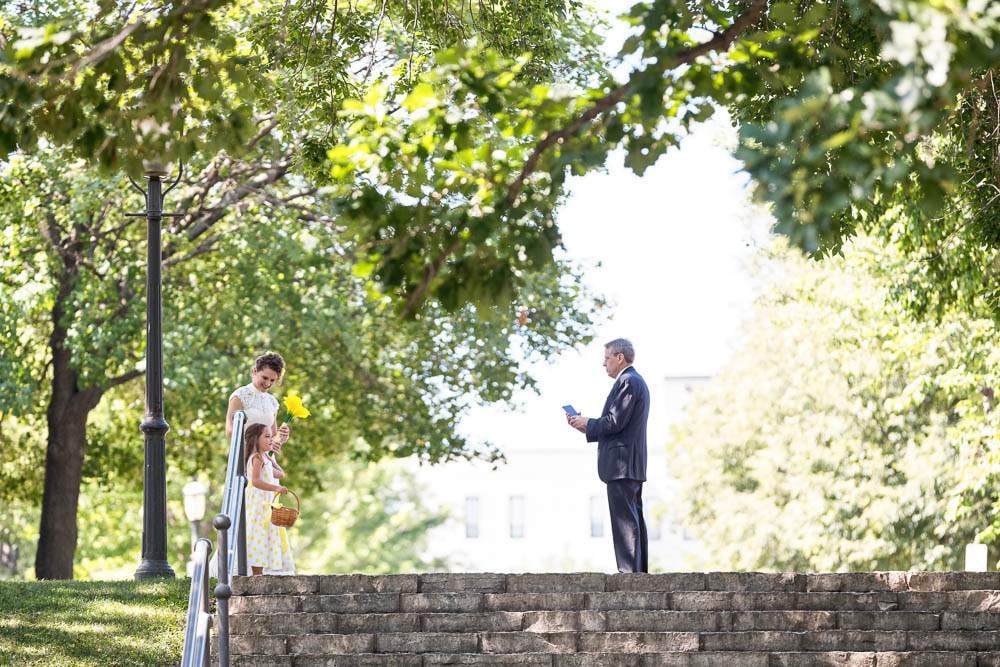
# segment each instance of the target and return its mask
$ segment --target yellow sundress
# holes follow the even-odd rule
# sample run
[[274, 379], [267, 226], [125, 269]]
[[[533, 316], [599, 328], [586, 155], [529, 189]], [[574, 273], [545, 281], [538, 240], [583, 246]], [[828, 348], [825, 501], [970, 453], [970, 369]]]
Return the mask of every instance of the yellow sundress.
[[[292, 553], [285, 529], [274, 525], [270, 522], [272, 501], [275, 496], [274, 492], [257, 488], [248, 480], [246, 492], [246, 520], [247, 564], [251, 567], [263, 567], [265, 574], [295, 574], [295, 569]], [[268, 456], [262, 456], [263, 461], [261, 477], [264, 482], [277, 485], [278, 481], [274, 478], [272, 462]], [[247, 467], [248, 478], [251, 473], [251, 464], [248, 460]]]

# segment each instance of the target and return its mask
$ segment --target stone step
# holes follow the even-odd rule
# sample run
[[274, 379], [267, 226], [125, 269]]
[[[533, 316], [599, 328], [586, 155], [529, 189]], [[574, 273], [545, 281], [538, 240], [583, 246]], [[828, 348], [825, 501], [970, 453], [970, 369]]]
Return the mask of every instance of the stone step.
[[812, 630], [1000, 630], [1000, 613], [943, 612], [939, 613], [897, 611], [881, 612], [787, 611], [713, 612], [686, 611], [557, 611], [523, 612], [344, 614], [332, 613], [239, 614], [231, 618], [231, 632], [235, 635], [342, 634], [393, 632], [493, 632], [666, 631], [713, 632], [767, 630], [803, 631]]
[[637, 574], [568, 573], [556, 574], [441, 573], [375, 576], [358, 574], [280, 577], [233, 577], [234, 595], [377, 593], [562, 593], [635, 591], [640, 592], [707, 591], [740, 592], [921, 592], [926, 593], [969, 590], [1000, 590], [1000, 572], [896, 572], [818, 573], [696, 572], [690, 573]]
[[453, 613], [608, 610], [721, 611], [907, 611], [933, 613], [950, 612], [1000, 612], [1000, 590], [956, 590], [941, 592], [753, 592], [695, 591], [657, 592], [639, 591], [591, 592], [491, 593], [376, 593], [240, 595], [233, 597], [230, 608], [232, 614], [315, 613]]
[[339, 654], [266, 657], [262, 656], [234, 656], [231, 661], [232, 667], [425, 667], [441, 665], [500, 665], [554, 667], [805, 667], [828, 666], [851, 667], [1000, 667], [1000, 652], [753, 652], [747, 653], [676, 652], [653, 654], [608, 654], [604, 653], [488, 655], [474, 654]]
[[475, 633], [403, 632], [340, 634], [257, 635], [236, 635], [231, 638], [231, 652], [235, 655], [259, 655], [264, 656], [387, 653], [461, 653], [466, 654], [579, 653], [639, 654], [685, 652], [845, 652], [884, 651], [904, 652], [951, 651], [963, 652], [988, 651], [1000, 648], [1000, 631], [898, 631], [822, 630], [797, 632], [783, 631], [709, 632], [488, 632]]

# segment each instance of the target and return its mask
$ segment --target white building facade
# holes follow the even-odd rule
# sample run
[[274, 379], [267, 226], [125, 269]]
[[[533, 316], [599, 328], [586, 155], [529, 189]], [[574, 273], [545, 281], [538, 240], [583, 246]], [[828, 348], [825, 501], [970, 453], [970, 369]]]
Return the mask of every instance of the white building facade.
[[[503, 448], [508, 462], [495, 467], [481, 462], [458, 462], [435, 466], [412, 466], [427, 495], [428, 505], [448, 509], [449, 519], [430, 534], [428, 555], [444, 557], [453, 571], [533, 572], [616, 571], [605, 485], [598, 479], [596, 445], [563, 424], [561, 430], [551, 432], [547, 443], [532, 447], [529, 442]], [[651, 572], [684, 570], [687, 555], [695, 548], [692, 542], [670, 521], [671, 473], [664, 449], [665, 431], [650, 432], [647, 481], [643, 489], [644, 513], [648, 528]], [[687, 376], [674, 380], [667, 378], [667, 398], [676, 410], [666, 422], [675, 420], [690, 388], [708, 378]]]

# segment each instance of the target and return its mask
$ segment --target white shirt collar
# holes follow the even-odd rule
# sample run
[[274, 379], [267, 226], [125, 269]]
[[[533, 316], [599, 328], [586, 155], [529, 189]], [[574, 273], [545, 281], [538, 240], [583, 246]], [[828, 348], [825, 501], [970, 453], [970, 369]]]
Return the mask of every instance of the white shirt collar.
[[624, 372], [630, 368], [632, 368], [632, 367], [631, 363], [624, 368], [615, 376], [615, 380], [617, 381]]

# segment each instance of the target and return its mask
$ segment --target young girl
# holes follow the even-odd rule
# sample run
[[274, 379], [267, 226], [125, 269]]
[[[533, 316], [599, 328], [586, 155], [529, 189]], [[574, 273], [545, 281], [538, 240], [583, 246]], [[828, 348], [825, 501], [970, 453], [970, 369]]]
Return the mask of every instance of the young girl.
[[250, 481], [246, 494], [246, 523], [247, 561], [253, 575], [261, 575], [265, 571], [294, 574], [294, 564], [285, 529], [270, 523], [271, 505], [275, 493], [286, 494], [289, 490], [275, 482], [285, 476], [284, 472], [268, 454], [273, 450], [273, 438], [270, 427], [257, 423], [247, 426], [244, 435], [247, 473]]

